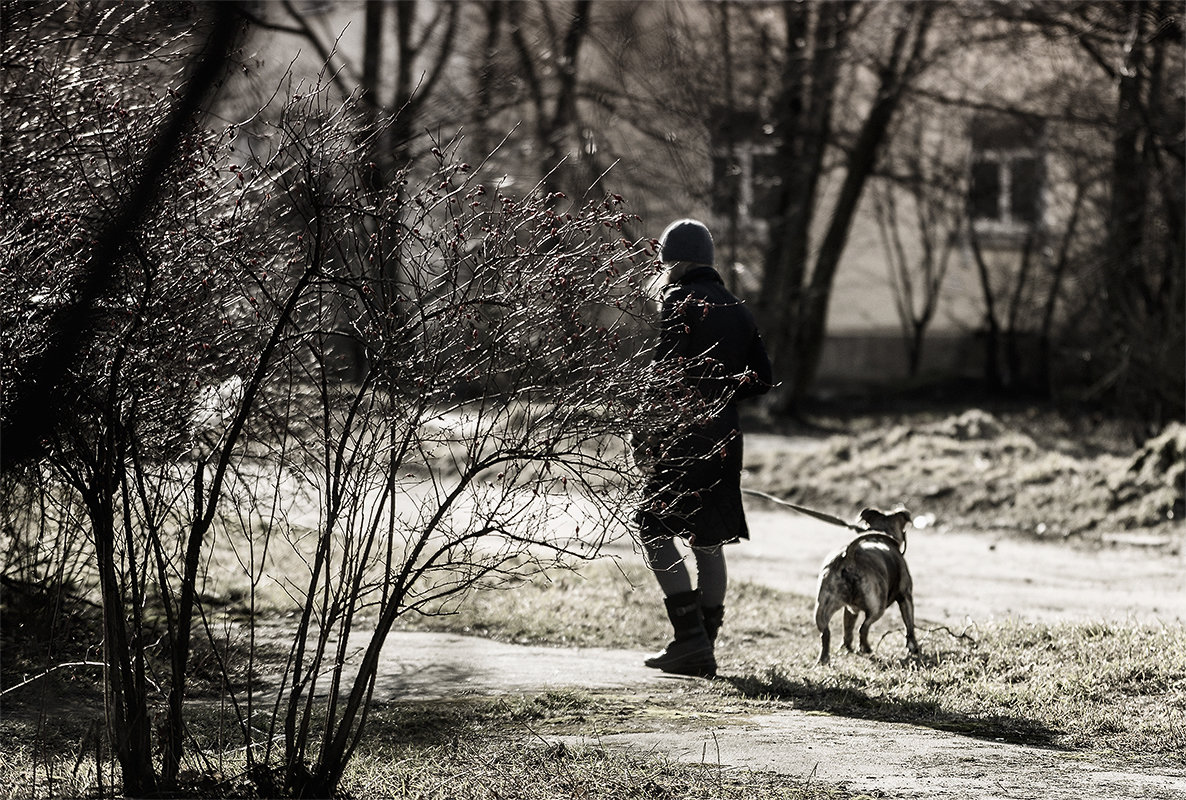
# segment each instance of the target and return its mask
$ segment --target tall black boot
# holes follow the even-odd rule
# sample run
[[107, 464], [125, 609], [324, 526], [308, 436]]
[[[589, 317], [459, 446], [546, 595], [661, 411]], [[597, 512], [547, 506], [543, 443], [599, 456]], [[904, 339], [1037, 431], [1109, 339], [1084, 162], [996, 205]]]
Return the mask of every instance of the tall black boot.
[[713, 651], [713, 645], [706, 632], [700, 605], [700, 595], [698, 589], [665, 598], [666, 609], [674, 630], [674, 638], [661, 653], [645, 660], [645, 665], [668, 673], [704, 677], [714, 677], [716, 672], [716, 663]]
[[722, 626], [724, 614], [724, 604], [717, 606], [709, 607], [701, 606], [702, 616], [706, 633], [709, 639], [714, 645], [720, 628]]

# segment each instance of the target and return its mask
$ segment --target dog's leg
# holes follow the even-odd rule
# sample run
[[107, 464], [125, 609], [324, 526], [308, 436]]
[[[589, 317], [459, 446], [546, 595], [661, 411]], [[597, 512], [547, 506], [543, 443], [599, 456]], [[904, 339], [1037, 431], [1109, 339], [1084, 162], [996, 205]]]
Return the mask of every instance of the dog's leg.
[[915, 636], [914, 610], [913, 605], [912, 594], [906, 593], [899, 599], [898, 604], [906, 630], [906, 641], [909, 652], [916, 656], [919, 654], [919, 648]]
[[853, 634], [855, 624], [858, 614], [846, 606], [844, 610], [844, 646], [848, 652], [853, 652]]
[[820, 632], [821, 648], [818, 663], [822, 665], [828, 664], [830, 659], [830, 620], [839, 606], [838, 602], [826, 592], [821, 593], [816, 605], [815, 618], [817, 628]]
[[884, 614], [885, 607], [880, 605], [873, 605], [866, 612], [865, 617], [859, 629], [860, 652], [864, 654], [872, 654], [872, 649], [868, 640], [868, 635], [871, 625]]

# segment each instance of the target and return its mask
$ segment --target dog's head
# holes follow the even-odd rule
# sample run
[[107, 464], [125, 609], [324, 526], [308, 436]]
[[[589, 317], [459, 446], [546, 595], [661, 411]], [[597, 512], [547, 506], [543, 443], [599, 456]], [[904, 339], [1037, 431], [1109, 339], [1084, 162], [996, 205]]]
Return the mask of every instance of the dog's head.
[[900, 507], [891, 512], [887, 513], [874, 508], [866, 508], [860, 512], [860, 519], [870, 530], [885, 533], [899, 543], [899, 549], [901, 553], [905, 552], [907, 543], [906, 530], [907, 526], [911, 524], [911, 515], [904, 507]]

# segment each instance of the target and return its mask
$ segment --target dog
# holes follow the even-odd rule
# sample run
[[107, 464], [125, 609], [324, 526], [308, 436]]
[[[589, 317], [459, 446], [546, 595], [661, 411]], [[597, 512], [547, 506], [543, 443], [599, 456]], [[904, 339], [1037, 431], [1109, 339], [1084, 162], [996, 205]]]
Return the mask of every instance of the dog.
[[889, 513], [867, 507], [859, 516], [869, 530], [855, 538], [843, 549], [829, 557], [821, 568], [815, 612], [815, 621], [821, 637], [820, 665], [829, 663], [830, 619], [838, 609], [844, 607], [844, 645], [851, 653], [853, 630], [858, 614], [863, 612], [865, 616], [859, 630], [860, 651], [865, 654], [873, 652], [867, 640], [869, 628], [885, 611], [890, 604], [897, 602], [905, 624], [907, 647], [917, 657], [919, 650], [915, 637], [912, 579], [904, 557], [906, 546], [906, 529], [911, 519], [909, 512], [901, 508]]

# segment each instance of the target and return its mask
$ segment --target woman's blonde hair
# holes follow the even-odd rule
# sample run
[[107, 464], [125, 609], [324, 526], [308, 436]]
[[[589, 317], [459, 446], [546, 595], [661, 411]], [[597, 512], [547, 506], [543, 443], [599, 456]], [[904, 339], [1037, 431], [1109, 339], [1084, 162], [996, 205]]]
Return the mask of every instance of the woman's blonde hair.
[[672, 263], [664, 264], [664, 269], [652, 277], [647, 286], [646, 295], [648, 302], [648, 310], [657, 317], [661, 310], [663, 291], [670, 285], [681, 279], [691, 267], [698, 266], [692, 262], [684, 261], [678, 261]]

